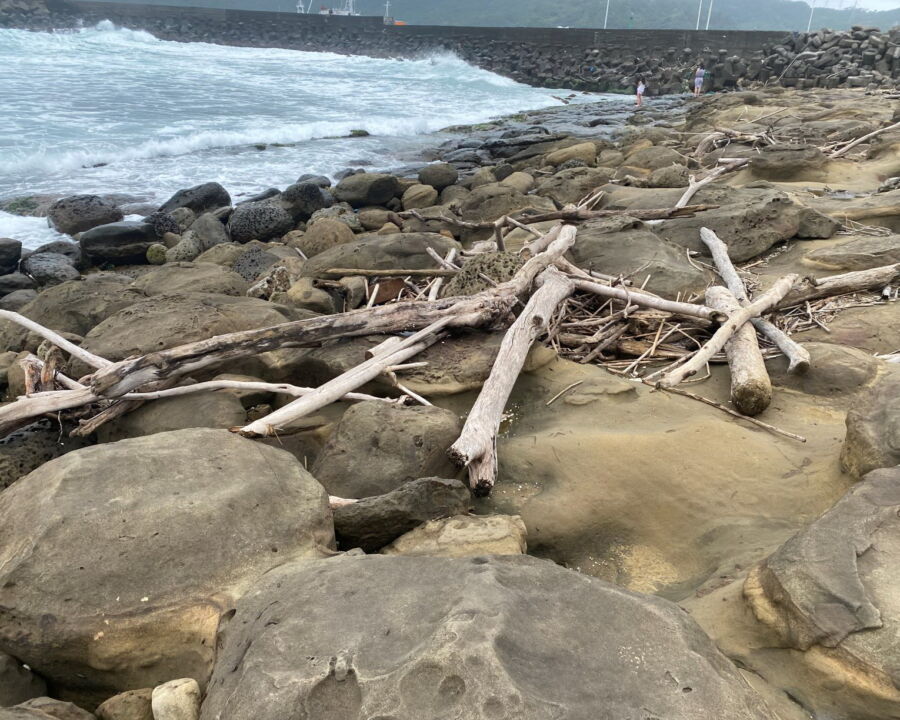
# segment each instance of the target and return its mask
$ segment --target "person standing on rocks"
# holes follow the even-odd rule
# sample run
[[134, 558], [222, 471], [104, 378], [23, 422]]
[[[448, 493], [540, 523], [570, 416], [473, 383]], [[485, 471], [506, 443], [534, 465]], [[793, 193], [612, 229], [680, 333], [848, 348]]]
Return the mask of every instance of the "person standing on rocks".
[[646, 87], [643, 77], [639, 77], [637, 81], [636, 96], [636, 107], [642, 107], [643, 97]]
[[694, 97], [699, 97], [702, 91], [706, 73], [703, 63], [700, 63], [694, 74], [694, 92], [693, 90]]

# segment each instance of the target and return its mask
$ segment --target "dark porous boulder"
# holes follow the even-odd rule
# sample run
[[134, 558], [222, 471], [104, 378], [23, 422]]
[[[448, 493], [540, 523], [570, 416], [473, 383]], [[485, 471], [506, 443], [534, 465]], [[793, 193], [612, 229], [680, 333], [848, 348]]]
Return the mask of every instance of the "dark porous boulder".
[[40, 246], [33, 250], [28, 252], [26, 256], [47, 252], [61, 254], [69, 258], [73, 266], [80, 267], [82, 262], [82, 251], [80, 245], [76, 242], [57, 240]]
[[221, 615], [264, 573], [285, 561], [313, 557], [335, 545], [327, 493], [291, 454], [241, 438], [225, 430], [194, 429], [154, 435], [86, 448], [48, 463], [0, 494], [0, 647], [46, 678], [62, 696], [94, 705], [125, 689], [153, 687], [175, 678], [194, 678], [204, 687], [216, 656], [216, 636]]
[[34, 300], [38, 295], [37, 291], [30, 289], [23, 289], [14, 291], [0, 297], [0, 309], [8, 310], [16, 312]]
[[73, 703], [46, 697], [39, 697], [6, 709], [0, 709], [0, 720], [96, 720], [94, 715]]
[[[123, 308], [144, 297], [142, 293], [130, 289], [132, 278], [112, 273], [96, 273], [79, 280], [65, 283], [45, 289], [30, 303], [19, 311], [25, 316], [57, 332], [83, 335], [100, 322]], [[19, 351], [27, 345], [33, 349], [41, 342], [30, 343], [27, 329], [0, 319], [0, 347]]]
[[75, 195], [58, 200], [49, 207], [47, 214], [49, 222], [54, 229], [61, 233], [72, 235], [89, 230], [95, 227], [121, 221], [124, 216], [122, 212], [113, 202], [96, 195]]
[[562, 170], [540, 181], [537, 185], [535, 192], [539, 195], [548, 197], [560, 205], [573, 204], [578, 202], [590, 193], [608, 183], [615, 173], [612, 169], [604, 167], [591, 168], [587, 167], [576, 167], [569, 169]]
[[798, 210], [800, 219], [797, 237], [801, 239], [829, 239], [842, 227], [842, 223], [836, 219], [811, 208], [802, 207]]
[[215, 210], [222, 207], [231, 205], [231, 197], [225, 188], [218, 183], [210, 182], [190, 188], [179, 190], [159, 208], [160, 212], [170, 213], [179, 208], [186, 208], [199, 215], [205, 212]]
[[14, 658], [0, 651], [0, 708], [10, 707], [46, 695], [47, 691], [46, 683], [29, 669], [25, 667]]
[[253, 240], [265, 241], [281, 237], [293, 228], [294, 222], [290, 214], [281, 207], [265, 202], [259, 203], [248, 203], [237, 206], [229, 219], [227, 227], [228, 232], [233, 242], [244, 243]]
[[71, 258], [63, 254], [51, 252], [42, 252], [29, 255], [21, 264], [22, 270], [34, 279], [38, 286], [45, 287], [59, 284], [79, 278], [80, 274], [73, 264]]
[[0, 275], [0, 296], [19, 290], [32, 289], [36, 287], [35, 281], [23, 273], [17, 272]]
[[91, 445], [92, 441], [84, 438], [70, 437], [68, 432], [73, 428], [69, 423], [62, 427], [46, 418], [32, 424], [14, 431], [0, 439], [0, 490], [10, 486], [19, 479], [51, 460], [70, 452]]
[[393, 175], [373, 173], [361, 173], [348, 176], [341, 180], [334, 189], [334, 196], [338, 201], [349, 203], [352, 207], [357, 208], [372, 205], [383, 205], [401, 194], [402, 189], [399, 179]]
[[132, 283], [132, 288], [149, 296], [191, 292], [219, 294], [233, 296], [244, 296], [249, 286], [249, 282], [233, 271], [221, 265], [199, 262], [183, 262], [181, 263], [170, 263], [142, 275]]
[[467, 513], [471, 505], [471, 493], [459, 480], [435, 478], [422, 478], [405, 483], [398, 488], [388, 493], [361, 499], [356, 502], [337, 506], [333, 509], [336, 538], [340, 549], [345, 550], [360, 548], [368, 553], [375, 552], [407, 532], [430, 520]]
[[708, 254], [708, 250], [700, 240], [700, 228], [707, 227], [713, 230], [728, 247], [731, 259], [735, 262], [742, 262], [755, 257], [778, 243], [794, 237], [799, 229], [799, 208], [784, 194], [770, 189], [748, 193], [733, 193], [735, 201], [698, 214], [691, 218], [681, 218], [666, 220], [654, 227], [654, 232], [661, 237], [683, 247]]
[[621, 274], [630, 277], [636, 286], [640, 287], [648, 277], [647, 289], [662, 296], [674, 298], [679, 292], [683, 296], [704, 290], [711, 279], [708, 273], [689, 262], [684, 249], [661, 238], [652, 232], [641, 222], [623, 216], [616, 218], [592, 220], [581, 225], [578, 230], [576, 243], [570, 252], [571, 261], [586, 270], [592, 270], [616, 276]]
[[820, 248], [807, 253], [803, 259], [804, 264], [837, 272], [864, 270], [900, 262], [900, 235], [889, 235], [887, 236], [858, 236], [828, 247]]
[[299, 182], [288, 187], [281, 193], [279, 204], [291, 215], [295, 222], [308, 220], [314, 213], [322, 209], [329, 207], [333, 204], [333, 197], [314, 182]]
[[157, 211], [143, 218], [142, 221], [152, 226], [158, 239], [162, 240], [166, 233], [181, 234], [182, 230], [178, 220], [171, 213]]
[[443, 257], [451, 248], [460, 249], [459, 243], [442, 235], [431, 233], [396, 233], [387, 235], [369, 237], [365, 239], [338, 245], [320, 253], [305, 263], [301, 271], [303, 276], [314, 277], [326, 270], [340, 268], [383, 270], [388, 269], [425, 269], [435, 267], [435, 261], [427, 254], [427, 248], [431, 248]]
[[435, 163], [422, 168], [418, 174], [418, 179], [421, 184], [430, 186], [439, 192], [445, 188], [450, 186], [456, 184], [459, 179], [459, 173], [455, 166], [448, 163]]
[[459, 418], [450, 411], [431, 406], [399, 406], [379, 401], [367, 401], [356, 404], [347, 410], [313, 466], [312, 473], [332, 495], [347, 498], [362, 498], [387, 493], [412, 480], [423, 477], [452, 477], [457, 470], [447, 458], [446, 451], [459, 435], [461, 428]]
[[743, 590], [758, 620], [765, 624], [777, 637], [769, 642], [797, 651], [791, 654], [791, 665], [801, 665], [803, 673], [830, 696], [831, 703], [820, 696], [809, 699], [828, 708], [816, 717], [879, 718], [897, 717], [900, 680], [900, 591], [896, 569], [900, 560], [900, 466], [868, 472], [834, 507], [792, 538], [750, 573]]
[[522, 256], [514, 252], [493, 252], [491, 253], [480, 253], [470, 258], [463, 264], [462, 269], [451, 278], [444, 288], [443, 295], [447, 297], [459, 295], [473, 295], [512, 279], [524, 263]]
[[827, 159], [819, 148], [811, 145], [777, 144], [763, 147], [751, 157], [750, 168], [754, 175], [762, 179], [776, 181], [815, 181], [824, 179]]
[[[274, 265], [288, 256], [279, 253], [275, 246], [257, 242], [252, 242], [244, 246], [237, 246], [243, 249], [231, 263], [231, 269], [247, 281], [254, 282]], [[295, 251], [289, 248], [281, 248], [284, 250], [288, 250], [293, 257], [299, 258]]]
[[890, 365], [889, 370], [883, 374], [864, 396], [860, 398], [847, 414], [846, 423], [847, 430], [840, 458], [842, 468], [857, 479], [871, 470], [900, 464], [900, 369]]
[[[81, 347], [109, 360], [117, 361], [133, 355], [141, 355], [196, 341], [207, 339], [216, 335], [272, 326], [296, 319], [289, 309], [259, 299], [200, 293], [182, 293], [150, 297], [131, 304], [97, 325], [85, 337]], [[85, 374], [87, 368], [78, 366], [78, 370]]]
[[9, 238], [0, 238], [0, 275], [8, 274], [14, 272], [18, 266], [19, 261], [22, 253], [22, 242]]
[[369, 718], [553, 720], [645, 719], [690, 720], [772, 720], [772, 712], [684, 610], [661, 598], [636, 594], [545, 561], [526, 556], [462, 558], [358, 556], [286, 565], [272, 572], [238, 603], [236, 613], [225, 628], [222, 648], [201, 713], [201, 720], [280, 720], [291, 717], [321, 720], [358, 720]]
[[96, 263], [127, 264], [145, 264], [147, 249], [158, 241], [154, 226], [145, 222], [123, 221], [99, 226], [81, 234], [79, 241], [83, 254]]

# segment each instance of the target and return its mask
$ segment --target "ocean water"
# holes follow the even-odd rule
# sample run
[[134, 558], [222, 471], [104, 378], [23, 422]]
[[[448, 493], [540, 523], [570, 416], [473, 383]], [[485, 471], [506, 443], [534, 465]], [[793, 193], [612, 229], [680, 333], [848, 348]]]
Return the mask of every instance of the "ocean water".
[[[435, 140], [424, 135], [452, 125], [482, 122], [498, 116], [556, 105], [563, 90], [536, 89], [471, 66], [450, 53], [411, 60], [376, 59], [275, 49], [238, 48], [208, 44], [159, 41], [146, 32], [119, 29], [107, 22], [75, 32], [41, 33], [0, 29], [0, 95], [3, 99], [3, 120], [0, 124], [0, 200], [35, 193], [126, 193], [160, 203], [178, 189], [208, 181], [219, 181], [237, 198], [271, 187], [286, 187], [304, 173], [331, 175], [346, 167], [394, 168]], [[55, 238], [43, 219], [19, 218], [0, 212], [0, 236], [14, 237], [31, 246]], [[343, 138], [353, 129], [367, 130], [373, 137]]]

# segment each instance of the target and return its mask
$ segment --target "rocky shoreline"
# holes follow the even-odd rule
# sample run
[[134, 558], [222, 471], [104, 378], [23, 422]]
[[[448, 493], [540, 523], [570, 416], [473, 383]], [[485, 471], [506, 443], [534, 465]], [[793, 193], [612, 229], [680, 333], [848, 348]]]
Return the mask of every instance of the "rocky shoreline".
[[[238, 202], [217, 182], [184, 189], [137, 222], [125, 221], [120, 199], [78, 195], [54, 200], [42, 212], [69, 240], [24, 253], [16, 238], [0, 240], [0, 381], [6, 392], [0, 421], [0, 719], [54, 717], [104, 720], [604, 717], [729, 718], [892, 717], [900, 712], [897, 582], [892, 571], [900, 549], [900, 313], [900, 119], [890, 101], [855, 89], [768, 90], [656, 103], [623, 118], [576, 105], [472, 128], [419, 164], [394, 173], [348, 171], [339, 178], [310, 177]], [[741, 407], [735, 338], [687, 385], [669, 382], [729, 325], [707, 288], [726, 282], [700, 228], [722, 240], [754, 305], [783, 290], [765, 309], [787, 345], [760, 331], [760, 363], [769, 385], [764, 410]], [[457, 463], [492, 390], [516, 381], [495, 436], [465, 469]], [[779, 348], [805, 352], [809, 369], [793, 373]], [[41, 213], [40, 202], [20, 197], [11, 209]]]

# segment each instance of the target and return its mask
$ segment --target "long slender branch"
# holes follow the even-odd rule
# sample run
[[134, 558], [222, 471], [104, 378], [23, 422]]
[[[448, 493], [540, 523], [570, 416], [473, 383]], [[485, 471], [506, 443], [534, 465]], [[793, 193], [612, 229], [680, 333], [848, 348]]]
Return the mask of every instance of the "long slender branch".
[[837, 158], [841, 157], [855, 147], [875, 137], [891, 130], [900, 129], [900, 122], [898, 122], [865, 135], [851, 142], [839, 150], [832, 153], [831, 158]]
[[94, 368], [104, 368], [112, 366], [112, 362], [85, 350], [55, 332], [20, 314], [12, 311], [0, 310], [0, 319], [6, 319], [27, 329], [43, 337], [50, 342], [86, 364]]

